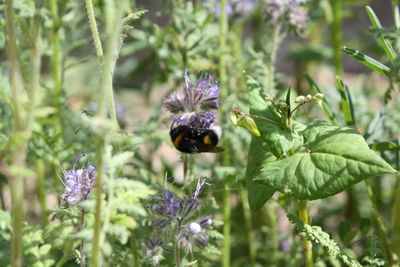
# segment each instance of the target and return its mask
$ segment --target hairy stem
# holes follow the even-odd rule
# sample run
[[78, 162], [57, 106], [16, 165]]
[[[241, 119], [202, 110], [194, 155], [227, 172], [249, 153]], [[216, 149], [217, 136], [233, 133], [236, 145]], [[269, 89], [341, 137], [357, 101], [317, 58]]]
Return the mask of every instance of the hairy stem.
[[277, 263], [277, 258], [279, 251], [279, 245], [277, 235], [277, 221], [276, 206], [274, 202], [270, 201], [267, 206], [266, 204], [265, 206], [269, 221], [270, 235], [270, 239], [268, 243], [269, 247], [271, 247], [273, 251], [270, 251], [271, 257], [271, 265], [275, 266]]
[[[5, 4], [7, 39], [7, 54], [10, 67], [12, 97], [13, 119], [13, 127], [12, 131], [14, 136], [21, 135], [22, 140], [15, 145], [11, 150], [11, 165], [20, 170], [25, 169], [25, 164], [28, 136], [22, 137], [22, 136], [27, 134], [21, 113], [21, 102], [20, 97], [23, 86], [20, 70], [17, 57], [17, 53], [16, 38], [14, 30], [14, 25], [13, 0], [6, 0]], [[11, 265], [14, 267], [22, 266], [22, 223], [24, 218], [23, 214], [24, 178], [21, 174], [15, 174], [9, 176], [11, 191], [11, 205], [12, 225], [11, 248]]]
[[95, 213], [94, 232], [92, 252], [91, 259], [91, 266], [95, 267], [100, 266], [100, 260], [101, 255], [100, 250], [101, 246], [100, 245], [100, 236], [102, 225], [102, 202], [103, 198], [102, 193], [103, 175], [104, 177], [103, 165], [104, 147], [105, 145], [103, 140], [98, 139], [96, 143], [96, 191], [95, 202], [96, 200]]
[[[80, 265], [81, 267], [85, 267], [86, 265], [85, 248], [85, 241], [82, 237], [80, 248], [80, 257], [81, 255], [80, 261]], [[80, 226], [80, 230], [82, 231], [85, 227], [85, 211], [82, 207], [81, 211]]]
[[250, 258], [251, 266], [255, 266], [256, 262], [256, 254], [257, 252], [254, 240], [256, 240], [256, 238], [254, 234], [251, 213], [249, 204], [247, 200], [248, 198], [248, 194], [247, 189], [242, 187], [241, 185], [240, 191], [242, 202], [243, 208], [243, 212], [245, 223], [245, 231], [247, 234], [248, 240], [248, 246]]
[[42, 159], [37, 159], [36, 162], [37, 182], [37, 193], [40, 206], [40, 210], [42, 225], [47, 225], [48, 223], [47, 208], [46, 194], [45, 177], [45, 167], [44, 163]]
[[92, 0], [85, 0], [85, 4], [86, 6], [89, 23], [96, 51], [96, 53], [100, 62], [101, 66], [102, 67], [103, 67], [104, 55], [101, 41], [98, 30], [94, 11], [93, 4]]
[[51, 13], [53, 21], [52, 28], [52, 66], [54, 86], [54, 102], [56, 107], [57, 113], [56, 131], [58, 134], [62, 133], [62, 100], [63, 96], [62, 87], [62, 75], [61, 68], [62, 64], [61, 45], [59, 30], [61, 22], [59, 15], [58, 10], [57, 0], [51, 0], [50, 3]]
[[175, 257], [175, 265], [176, 267], [180, 267], [181, 266], [180, 251], [179, 243], [176, 240], [175, 245], [175, 250], [174, 248]]
[[[104, 56], [102, 44], [98, 30], [94, 11], [93, 4], [92, 0], [85, 0], [88, 18], [93, 40], [95, 45], [96, 53], [100, 63], [101, 69], [104, 74], [109, 72], [105, 72], [110, 70], [109, 75], [113, 77], [114, 68], [115, 70], [116, 59], [111, 62], [108, 70], [106, 68], [104, 61]], [[110, 89], [108, 93], [108, 98], [110, 114], [111, 119], [116, 127], [118, 127], [118, 123], [116, 115], [115, 102], [114, 98], [112, 80], [109, 82], [111, 83], [109, 87]], [[112, 13], [109, 9], [107, 23], [115, 23], [112, 18], [114, 14], [114, 8]], [[113, 55], [117, 57], [118, 52]]]
[[[112, 12], [111, 17], [108, 21], [111, 25], [106, 28], [111, 30], [108, 33], [108, 39], [104, 61], [100, 90], [100, 94], [98, 102], [97, 117], [104, 119], [106, 118], [106, 109], [107, 97], [110, 97], [113, 92], [112, 83], [112, 74], [114, 57], [118, 48], [119, 41], [122, 25], [122, 19], [126, 4], [125, 0], [117, 1], [115, 12]], [[97, 171], [96, 182], [96, 203], [95, 214], [94, 235], [92, 252], [91, 265], [93, 267], [99, 266], [101, 261], [101, 255], [100, 248], [102, 247], [103, 237], [104, 233], [102, 229], [102, 194], [103, 178], [106, 178], [103, 167], [105, 147], [106, 143], [103, 137], [98, 136], [96, 142], [96, 148], [97, 146], [96, 154], [97, 162], [96, 167]]]
[[224, 98], [228, 96], [228, 91], [226, 83], [227, 82], [226, 63], [226, 47], [228, 28], [228, 20], [226, 12], [227, 4], [227, 0], [221, 0], [220, 3], [220, 8], [219, 31], [219, 74], [221, 93], [221, 97]]
[[[311, 241], [307, 240], [304, 236], [303, 245], [304, 252], [305, 258], [305, 266], [308, 267], [312, 267], [313, 265], [312, 245]], [[298, 200], [298, 204], [299, 216], [302, 221], [306, 224], [308, 224], [309, 223], [307, 211], [307, 201], [305, 200]]]
[[[221, 93], [221, 99], [227, 99], [229, 95], [227, 83], [226, 60], [226, 55], [227, 51], [226, 48], [228, 29], [228, 20], [226, 12], [227, 4], [227, 0], [221, 0], [220, 3], [219, 33], [219, 74]], [[228, 187], [224, 184], [223, 199], [223, 218], [224, 222], [223, 231], [224, 236], [223, 249], [223, 266], [226, 267], [230, 266], [230, 224], [231, 226], [230, 217], [231, 209], [230, 196], [230, 192]], [[230, 162], [229, 149], [230, 151], [229, 144], [226, 140], [223, 144], [226, 144], [225, 149], [226, 149], [222, 156], [222, 160], [224, 164], [228, 163]], [[226, 113], [226, 109], [224, 104], [221, 108], [221, 112], [222, 116]]]
[[275, 67], [275, 63], [277, 51], [277, 49], [283, 37], [280, 36], [280, 32], [281, 28], [280, 25], [276, 25], [272, 27], [270, 38], [271, 38], [270, 43], [269, 51], [267, 51], [267, 57], [268, 55], [266, 67], [265, 86], [267, 93], [272, 93], [275, 88], [274, 77]]
[[226, 185], [224, 188], [223, 195], [223, 219], [224, 223], [223, 232], [224, 236], [223, 257], [223, 266], [226, 267], [230, 266], [230, 250], [231, 240], [230, 236], [231, 232], [231, 210], [230, 195], [230, 191], [229, 189]]
[[188, 155], [185, 153], [184, 152], [182, 156], [183, 158], [183, 186], [184, 190], [186, 188], [187, 180], [188, 173], [189, 163]]
[[387, 237], [387, 230], [384, 223], [382, 218], [379, 212], [379, 209], [377, 205], [376, 197], [373, 190], [372, 186], [369, 184], [367, 180], [366, 181], [368, 195], [372, 205], [372, 217], [378, 231], [379, 238], [383, 249], [383, 253], [385, 258], [389, 263], [390, 267], [393, 263], [393, 254], [391, 250], [390, 243]]
[[135, 230], [132, 230], [131, 233], [130, 240], [132, 253], [133, 255], [133, 266], [138, 267], [140, 267], [141, 266], [139, 257], [139, 253], [137, 244]]
[[331, 0], [332, 10], [332, 14], [333, 16], [331, 24], [331, 38], [334, 55], [334, 62], [335, 66], [336, 74], [341, 76], [343, 74], [342, 53], [340, 49], [342, 45], [342, 30], [341, 32], [342, 17], [341, 8], [342, 4], [342, 0]]
[[393, 240], [393, 250], [397, 252], [400, 256], [400, 176], [397, 176], [397, 181], [395, 193], [394, 195], [395, 197], [394, 203], [392, 211], [393, 216], [392, 217]]

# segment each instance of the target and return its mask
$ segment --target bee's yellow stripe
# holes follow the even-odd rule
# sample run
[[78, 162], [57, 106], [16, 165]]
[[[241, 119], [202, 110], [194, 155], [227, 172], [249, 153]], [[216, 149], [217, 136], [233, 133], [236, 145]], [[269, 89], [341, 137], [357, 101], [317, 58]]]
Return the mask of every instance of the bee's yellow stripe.
[[173, 142], [174, 146], [178, 148], [179, 144], [183, 138], [183, 133], [180, 133], [180, 134], [176, 136], [175, 140]]
[[207, 135], [205, 137], [204, 135], [203, 142], [205, 144], [212, 144], [211, 138]]

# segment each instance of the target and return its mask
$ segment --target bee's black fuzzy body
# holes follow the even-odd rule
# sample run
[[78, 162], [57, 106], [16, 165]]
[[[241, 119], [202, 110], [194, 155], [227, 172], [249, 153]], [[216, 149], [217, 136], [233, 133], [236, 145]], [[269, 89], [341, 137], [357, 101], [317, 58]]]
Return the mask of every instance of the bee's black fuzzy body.
[[173, 143], [176, 149], [184, 153], [203, 153], [208, 152], [215, 153], [223, 151], [223, 149], [217, 146], [219, 139], [217, 133], [212, 129], [206, 129], [190, 127], [190, 126], [180, 125], [176, 127], [171, 127], [170, 134], [172, 143]]

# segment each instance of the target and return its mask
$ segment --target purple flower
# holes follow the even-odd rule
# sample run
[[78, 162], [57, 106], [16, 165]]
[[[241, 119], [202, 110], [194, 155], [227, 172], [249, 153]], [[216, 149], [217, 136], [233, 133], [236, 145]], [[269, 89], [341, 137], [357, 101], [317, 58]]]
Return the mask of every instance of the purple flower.
[[266, 17], [267, 21], [273, 24], [280, 23], [287, 26], [296, 33], [300, 33], [304, 31], [306, 22], [308, 21], [308, 17], [307, 10], [299, 5], [307, 2], [309, 0], [265, 0], [265, 9]]
[[[237, 15], [245, 16], [249, 14], [253, 9], [256, 6], [257, 2], [256, 0], [228, 0], [227, 3], [226, 9], [226, 13], [228, 16]], [[215, 6], [214, 12], [216, 16], [216, 17], [220, 17], [220, 6], [219, 4]], [[219, 3], [221, 1], [219, 0], [215, 0]]]
[[194, 83], [191, 82], [186, 71], [184, 74], [185, 84], [182, 91], [172, 93], [168, 99], [166, 99], [164, 103], [167, 110], [174, 114], [172, 117], [173, 121], [179, 125], [183, 125], [200, 128], [210, 128], [213, 124], [215, 122], [216, 116], [214, 112], [210, 111], [210, 109], [217, 109], [221, 101], [219, 97], [220, 96], [219, 87], [212, 76], [207, 74], [199, 79]]
[[151, 205], [151, 209], [154, 214], [153, 226], [153, 230], [146, 242], [146, 257], [149, 262], [156, 262], [162, 259], [162, 252], [170, 250], [176, 245], [182, 248], [189, 254], [195, 246], [203, 248], [208, 245], [208, 236], [206, 231], [211, 227], [212, 223], [211, 216], [195, 217], [196, 211], [201, 205], [198, 198], [204, 186], [210, 184], [206, 182], [206, 178], [198, 180], [195, 191], [192, 196], [186, 196], [182, 199], [178, 198], [175, 194], [165, 189], [160, 196], [153, 198], [154, 203]]
[[154, 199], [158, 200], [157, 201], [157, 203], [153, 204], [151, 208], [153, 212], [160, 215], [169, 216], [176, 216], [180, 210], [181, 206], [181, 201], [176, 195], [171, 192], [167, 190], [164, 190], [162, 196]]
[[75, 205], [77, 203], [83, 200], [87, 200], [91, 191], [95, 185], [95, 167], [90, 164], [87, 168], [75, 170], [75, 169], [71, 170], [67, 172], [63, 171], [64, 176], [62, 181], [65, 187], [65, 189], [61, 197], [61, 203], [64, 201], [68, 203], [69, 206]]

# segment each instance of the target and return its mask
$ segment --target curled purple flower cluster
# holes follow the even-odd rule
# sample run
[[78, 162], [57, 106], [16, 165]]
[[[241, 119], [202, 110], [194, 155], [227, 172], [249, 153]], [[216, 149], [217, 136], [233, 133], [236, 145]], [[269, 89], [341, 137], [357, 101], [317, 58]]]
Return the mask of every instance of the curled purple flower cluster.
[[173, 92], [170, 96], [164, 103], [167, 110], [174, 114], [172, 118], [174, 122], [179, 125], [189, 126], [195, 128], [210, 128], [216, 120], [216, 114], [210, 110], [217, 109], [221, 101], [219, 97], [220, 96], [219, 87], [211, 75], [207, 74], [202, 77], [195, 83], [191, 83], [191, 82], [186, 71], [184, 74], [185, 84], [181, 92]]
[[[255, 6], [257, 5], [257, 1], [255, 0], [228, 0], [227, 3], [226, 10], [226, 14], [229, 16], [245, 16], [250, 14]], [[218, 18], [220, 15], [220, 4], [216, 5], [214, 13]], [[214, 0], [219, 3], [221, 1], [219, 0]]]
[[68, 203], [69, 206], [72, 206], [83, 200], [87, 200], [91, 191], [95, 185], [95, 167], [91, 165], [87, 166], [89, 167], [76, 170], [74, 169], [66, 172], [62, 169], [64, 176], [62, 181], [65, 187], [64, 191], [61, 195], [61, 204], [64, 202]]
[[299, 5], [307, 2], [309, 0], [265, 0], [265, 9], [266, 17], [267, 21], [273, 24], [281, 23], [287, 26], [291, 30], [298, 34], [304, 32], [306, 24], [308, 20], [308, 15], [307, 10]]
[[208, 245], [208, 236], [205, 230], [210, 228], [212, 224], [212, 220], [210, 216], [202, 216], [195, 219], [195, 213], [201, 203], [199, 202], [198, 197], [202, 189], [205, 185], [209, 185], [205, 178], [199, 180], [195, 192], [191, 197], [185, 196], [183, 200], [171, 192], [165, 189], [159, 196], [153, 198], [153, 202], [150, 208], [155, 217], [153, 221], [153, 230], [146, 242], [146, 257], [149, 262], [158, 262], [163, 259], [161, 251], [168, 250], [173, 247], [183, 248], [189, 254], [195, 246], [202, 248]]

